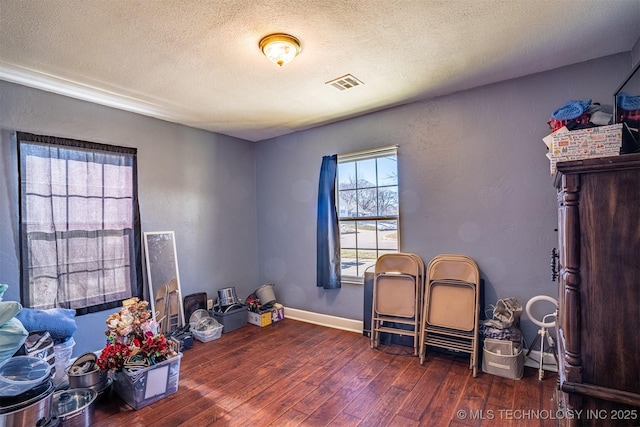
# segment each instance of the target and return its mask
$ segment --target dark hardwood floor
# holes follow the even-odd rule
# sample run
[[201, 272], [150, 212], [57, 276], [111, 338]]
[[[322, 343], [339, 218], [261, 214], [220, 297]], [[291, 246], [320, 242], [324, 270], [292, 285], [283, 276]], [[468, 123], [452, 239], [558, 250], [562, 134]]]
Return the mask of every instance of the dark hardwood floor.
[[286, 426], [514, 426], [556, 426], [553, 398], [558, 376], [548, 371], [543, 381], [539, 381], [537, 369], [525, 368], [525, 376], [520, 380], [510, 380], [480, 372], [477, 378], [472, 378], [468, 357], [430, 352], [424, 365], [419, 365], [419, 358], [412, 355], [412, 348], [398, 345], [381, 346], [376, 350], [371, 349], [369, 339], [358, 334], [287, 319], [264, 328], [248, 325], [207, 343], [196, 342], [191, 349], [184, 351], [181, 362], [178, 392], [135, 412], [113, 393], [97, 405], [93, 425], [98, 426]]

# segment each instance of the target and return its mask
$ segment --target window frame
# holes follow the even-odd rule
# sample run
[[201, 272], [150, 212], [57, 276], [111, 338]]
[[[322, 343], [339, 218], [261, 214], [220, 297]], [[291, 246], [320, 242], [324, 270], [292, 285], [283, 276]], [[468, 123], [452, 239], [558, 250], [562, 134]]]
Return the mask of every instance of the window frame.
[[[355, 251], [362, 250], [375, 250], [378, 257], [381, 253], [396, 253], [400, 252], [401, 245], [400, 224], [400, 187], [398, 167], [397, 163], [398, 157], [398, 145], [393, 145], [374, 149], [338, 155], [338, 174], [336, 178], [336, 210], [338, 214], [338, 225], [340, 229], [340, 239], [342, 242], [342, 224], [346, 222], [370, 222], [375, 221], [377, 225], [379, 221], [385, 221], [389, 220], [396, 221], [396, 251], [380, 249], [378, 240], [379, 226], [375, 227], [376, 231], [376, 240], [375, 249], [366, 248], [360, 249], [357, 242], [357, 233], [356, 238]], [[396, 162], [396, 182], [394, 186], [397, 188], [397, 213], [394, 215], [375, 215], [367, 216], [347, 217], [340, 215], [340, 209], [341, 191], [346, 191], [340, 189], [340, 175], [339, 173], [341, 164], [371, 159], [376, 159], [386, 157], [391, 155], [395, 156]], [[341, 281], [344, 283], [363, 285], [364, 281], [364, 273], [373, 266], [366, 267], [361, 276], [345, 275], [341, 265]], [[368, 188], [376, 189], [376, 200], [378, 200], [379, 189], [389, 186], [382, 185], [378, 185], [378, 170], [376, 170], [376, 185]], [[341, 253], [343, 248], [341, 243]]]
[[[74, 305], [72, 293], [66, 294], [67, 300], [55, 302], [55, 307], [75, 309], [77, 316], [119, 307], [123, 300], [132, 297], [143, 297], [144, 288], [141, 257], [141, 233], [137, 181], [137, 149], [50, 136], [37, 135], [21, 132], [16, 132], [18, 166], [19, 224], [21, 302], [26, 307], [42, 308], [41, 306], [35, 307], [31, 297], [33, 283], [30, 276], [31, 258], [30, 236], [40, 236], [34, 241], [62, 241], [64, 246], [63, 256], [69, 255], [68, 248], [72, 248], [72, 239], [80, 237], [99, 247], [95, 251], [101, 254], [95, 258], [83, 258], [84, 263], [99, 263], [100, 268], [85, 271], [100, 271], [94, 275], [102, 277], [114, 268], [124, 271], [128, 281], [123, 291], [113, 293], [115, 299], [96, 301], [102, 295], [110, 295], [100, 293], [99, 288], [94, 288], [97, 292], [85, 297], [86, 304], [79, 306]], [[27, 160], [29, 156], [60, 160], [64, 162], [65, 170], [64, 194], [58, 194], [51, 190], [40, 197], [49, 198], [52, 202], [56, 198], [66, 203], [65, 218], [69, 222], [70, 214], [68, 204], [70, 198], [85, 199], [99, 201], [102, 209], [102, 228], [93, 230], [76, 229], [67, 227], [61, 231], [56, 229], [52, 232], [34, 231], [28, 230], [28, 195], [26, 186]], [[101, 161], [83, 159], [81, 163], [97, 164], [102, 174], [101, 179], [103, 192], [100, 196], [92, 195], [83, 197], [77, 194], [69, 194], [69, 188], [73, 186], [69, 181], [69, 163], [81, 157], [85, 157], [88, 152]], [[119, 165], [130, 168], [130, 191], [124, 196], [108, 196], [104, 194], [105, 166], [114, 164], [111, 160], [114, 156], [122, 158], [124, 163]], [[109, 212], [105, 205], [107, 200], [125, 200], [126, 206], [126, 199], [130, 199], [131, 209], [131, 217], [125, 216], [127, 224], [124, 228], [115, 227], [107, 228], [104, 223], [104, 212]], [[104, 248], [121, 250], [124, 255], [124, 265], [113, 267], [108, 266], [109, 258], [104, 256]], [[75, 261], [72, 254], [64, 263], [57, 262], [58, 278], [64, 276], [68, 284], [73, 284], [72, 275], [76, 274], [66, 267], [60, 273], [60, 265], [70, 265]], [[66, 153], [63, 157], [36, 154], [40, 149], [44, 151], [58, 148]], [[127, 243], [114, 246], [104, 242], [114, 238]]]

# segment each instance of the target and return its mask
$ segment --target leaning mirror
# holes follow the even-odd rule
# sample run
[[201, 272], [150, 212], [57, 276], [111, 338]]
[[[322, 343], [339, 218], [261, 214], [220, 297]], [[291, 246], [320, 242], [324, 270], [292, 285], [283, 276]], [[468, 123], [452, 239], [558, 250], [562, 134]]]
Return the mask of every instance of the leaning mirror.
[[614, 94], [615, 117], [616, 123], [627, 123], [630, 128], [638, 128], [640, 121], [640, 61], [618, 88]]
[[624, 123], [622, 138], [622, 143], [621, 154], [640, 152], [640, 61], [631, 73], [614, 93], [615, 119], [615, 123]]
[[147, 268], [147, 279], [149, 286], [151, 309], [154, 315], [154, 319], [160, 324], [160, 332], [165, 333], [171, 332], [185, 324], [180, 285], [175, 238], [173, 230], [165, 232], [144, 232], [144, 245]]

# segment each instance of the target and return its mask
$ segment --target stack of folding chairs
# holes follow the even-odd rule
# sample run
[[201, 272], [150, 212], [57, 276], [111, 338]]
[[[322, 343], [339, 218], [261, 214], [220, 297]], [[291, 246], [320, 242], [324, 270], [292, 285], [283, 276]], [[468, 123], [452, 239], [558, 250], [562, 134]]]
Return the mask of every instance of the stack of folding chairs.
[[421, 329], [419, 350], [420, 364], [424, 363], [427, 345], [470, 354], [470, 367], [473, 371], [473, 377], [477, 376], [480, 297], [480, 282], [478, 266], [473, 259], [463, 255], [442, 254], [435, 257], [428, 264], [421, 318]]

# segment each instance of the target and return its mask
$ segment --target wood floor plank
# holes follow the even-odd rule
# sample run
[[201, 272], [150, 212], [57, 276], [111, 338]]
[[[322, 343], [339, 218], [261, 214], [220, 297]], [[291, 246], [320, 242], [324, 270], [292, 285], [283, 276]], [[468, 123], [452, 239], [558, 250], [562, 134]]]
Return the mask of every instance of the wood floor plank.
[[332, 423], [334, 419], [344, 412], [345, 415], [351, 415], [344, 411], [346, 406], [358, 396], [389, 363], [388, 359], [367, 351], [360, 349], [360, 353], [332, 375], [332, 376], [326, 380], [331, 382], [336, 390], [325, 402], [312, 412], [305, 422], [313, 424]]
[[541, 418], [539, 414], [543, 407], [542, 403], [543, 399], [542, 392], [543, 394], [542, 383], [537, 378], [537, 374], [531, 375], [534, 371], [528, 371], [526, 375], [532, 380], [530, 381], [519, 381], [514, 384], [514, 397], [513, 410], [514, 426], [529, 426], [536, 427], [541, 426], [542, 422]]
[[[415, 386], [425, 372], [426, 368], [418, 363], [411, 363], [406, 366], [406, 368], [396, 379], [391, 386], [402, 389], [406, 391], [411, 391]], [[418, 360], [417, 358], [414, 360]]]
[[[343, 335], [339, 341], [331, 345], [332, 352], [322, 351], [317, 360], [319, 366], [307, 376], [306, 380], [317, 385], [321, 383], [332, 384], [330, 378], [352, 359], [363, 352], [362, 341], [358, 342], [356, 337]], [[332, 357], [323, 356], [323, 353], [330, 354]]]
[[487, 401], [488, 403], [500, 407], [511, 408], [514, 400], [514, 389], [515, 385], [513, 380], [496, 376], [493, 379]]
[[[294, 405], [299, 401], [301, 397], [309, 393], [315, 386], [305, 382], [298, 382], [295, 387], [281, 394], [276, 394], [274, 399], [269, 400], [263, 405], [259, 407], [259, 411], [252, 413], [252, 416], [247, 418], [247, 425], [256, 426], [269, 425], [272, 420], [280, 417], [293, 408]], [[288, 390], [285, 387], [282, 391]]]
[[[419, 380], [409, 394], [399, 409], [397, 413], [405, 417], [419, 422], [429, 405], [429, 404], [444, 382], [450, 369], [451, 361], [444, 359], [433, 359], [428, 364], [422, 365], [425, 369]], [[418, 359], [413, 363], [418, 363]]]
[[359, 418], [365, 417], [367, 413], [373, 409], [377, 401], [406, 368], [414, 359], [406, 357], [392, 358], [388, 365], [362, 390], [357, 394], [352, 402], [345, 408], [344, 412]]
[[315, 388], [301, 399], [292, 409], [305, 414], [308, 416], [312, 413], [326, 401], [335, 393], [334, 387], [323, 384], [319, 386], [312, 384]]
[[328, 425], [337, 417], [341, 414], [344, 408], [351, 400], [353, 398], [351, 389], [345, 387], [339, 389], [335, 392], [321, 405], [308, 416], [305, 420], [305, 425], [320, 425], [324, 426]]
[[370, 427], [381, 426], [386, 426], [391, 423], [391, 422], [397, 414], [397, 411], [404, 401], [409, 393], [408, 391], [395, 387], [390, 387], [380, 398], [374, 409], [370, 411], [366, 417], [363, 420], [362, 425]]
[[278, 418], [272, 421], [269, 425], [271, 427], [295, 427], [301, 425], [304, 420], [308, 415], [297, 411], [293, 409], [291, 409]]
[[481, 414], [485, 407], [492, 379], [490, 377], [483, 381], [479, 381], [470, 374], [467, 378], [464, 388], [456, 407], [456, 413], [460, 412], [466, 415], [453, 421], [469, 426], [479, 426], [482, 417], [471, 416], [471, 414]]
[[336, 418], [347, 418], [351, 419], [349, 412], [344, 412], [345, 407], [358, 396], [389, 363], [390, 359], [374, 352], [367, 351], [367, 349], [359, 346], [359, 352], [356, 357], [347, 362], [342, 368], [334, 372], [327, 380], [331, 382], [336, 390], [334, 394], [328, 398], [325, 402], [310, 414], [304, 423], [316, 424], [327, 423], [334, 423]]
[[276, 380], [272, 385], [266, 388], [260, 393], [252, 397], [229, 412], [229, 416], [234, 420], [234, 424], [240, 425], [263, 426], [267, 425], [274, 419], [279, 417], [294, 406], [301, 398], [316, 388], [316, 386], [300, 380], [298, 375], [294, 374], [281, 377], [274, 377]]
[[[553, 422], [535, 419], [531, 423], [499, 416], [498, 411], [513, 411], [517, 409], [554, 409], [552, 399], [557, 376], [550, 372], [542, 382], [537, 380], [537, 370], [525, 367], [525, 377], [518, 381], [496, 377], [480, 372], [476, 379], [471, 376], [467, 359], [444, 353], [430, 352], [424, 365], [412, 353], [412, 348], [395, 345], [382, 345], [376, 350], [370, 348], [370, 339], [358, 334], [286, 319], [273, 325], [262, 328], [251, 325], [223, 334], [221, 338], [207, 343], [196, 342], [191, 349], [184, 351], [181, 362], [179, 387], [177, 392], [137, 411], [129, 407], [114, 393], [96, 405], [93, 427], [121, 427], [225, 426], [287, 427], [302, 426], [469, 426], [533, 425], [543, 427], [552, 426]], [[492, 421], [479, 419], [479, 415], [490, 410], [497, 414]], [[455, 415], [462, 410], [468, 415], [464, 418]], [[473, 420], [468, 414], [475, 410]]]
[[[419, 422], [403, 417], [400, 415], [396, 414], [392, 419], [387, 425], [386, 427], [417, 427], [421, 424]], [[439, 424], [430, 424], [430, 426], [436, 426]]]
[[468, 371], [462, 374], [457, 370], [452, 368], [452, 364], [442, 385], [436, 392], [421, 418], [421, 425], [430, 426], [435, 426], [446, 425], [451, 419], [456, 417], [456, 405], [462, 394], [469, 375]]
[[331, 421], [327, 426], [334, 427], [356, 427], [361, 424], [361, 419], [343, 412]]

